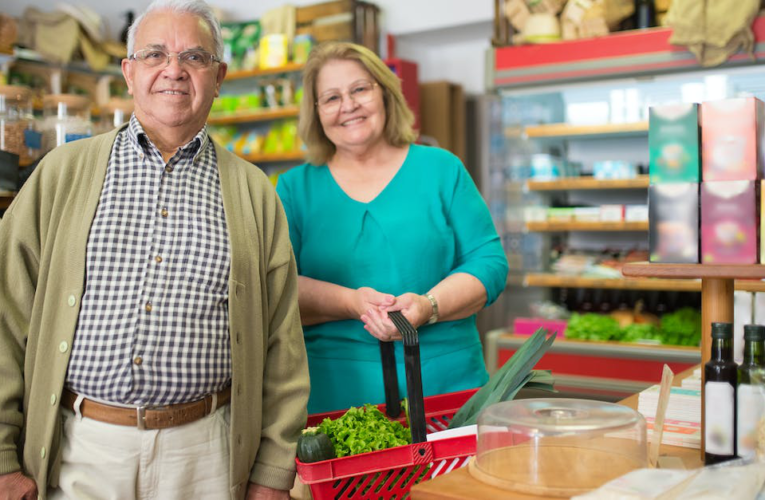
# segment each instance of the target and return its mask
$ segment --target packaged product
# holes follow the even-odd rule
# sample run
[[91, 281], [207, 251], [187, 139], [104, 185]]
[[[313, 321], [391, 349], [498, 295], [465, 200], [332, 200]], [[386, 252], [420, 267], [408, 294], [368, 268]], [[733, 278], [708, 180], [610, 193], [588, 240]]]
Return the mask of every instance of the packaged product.
[[667, 184], [651, 184], [648, 191], [649, 207], [649, 262], [674, 263], [699, 263], [699, 183], [667, 183]]
[[763, 120], [765, 113], [765, 103], [754, 97], [747, 97], [707, 102], [703, 103], [701, 109], [703, 176], [703, 181], [720, 181], [755, 180], [762, 177], [763, 161], [761, 147], [763, 136]]
[[691, 103], [652, 106], [649, 111], [649, 146], [650, 158], [649, 171], [651, 184], [673, 182], [700, 183], [699, 124], [699, 104]]
[[753, 264], [758, 262], [759, 255], [758, 246], [758, 235], [759, 231], [758, 208], [759, 184], [755, 181], [720, 181], [708, 182], [701, 183], [701, 262], [707, 264]]

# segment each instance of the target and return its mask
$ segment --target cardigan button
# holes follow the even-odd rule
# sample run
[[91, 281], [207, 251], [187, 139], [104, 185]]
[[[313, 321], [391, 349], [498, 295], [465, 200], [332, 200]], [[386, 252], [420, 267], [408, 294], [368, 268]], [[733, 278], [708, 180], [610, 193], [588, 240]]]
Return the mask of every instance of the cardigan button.
[[70, 295], [67, 302], [70, 307], [74, 307], [76, 304], [76, 298], [74, 295]]
[[68, 349], [68, 344], [66, 341], [62, 341], [59, 346], [59, 349], [61, 353], [65, 353]]

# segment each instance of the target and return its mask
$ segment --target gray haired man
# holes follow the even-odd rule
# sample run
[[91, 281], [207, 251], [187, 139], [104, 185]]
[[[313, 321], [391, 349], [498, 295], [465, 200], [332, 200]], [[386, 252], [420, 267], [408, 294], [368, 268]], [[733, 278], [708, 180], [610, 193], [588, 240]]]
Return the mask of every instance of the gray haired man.
[[305, 423], [309, 381], [297, 300], [297, 276], [284, 213], [272, 187], [261, 171], [212, 142], [204, 123], [226, 73], [219, 26], [207, 5], [200, 0], [166, 0], [153, 3], [131, 28], [122, 69], [136, 108], [129, 124], [110, 133], [60, 146], [45, 157], [0, 223], [0, 499], [63, 498], [237, 498], [286, 498], [294, 477], [295, 443]]

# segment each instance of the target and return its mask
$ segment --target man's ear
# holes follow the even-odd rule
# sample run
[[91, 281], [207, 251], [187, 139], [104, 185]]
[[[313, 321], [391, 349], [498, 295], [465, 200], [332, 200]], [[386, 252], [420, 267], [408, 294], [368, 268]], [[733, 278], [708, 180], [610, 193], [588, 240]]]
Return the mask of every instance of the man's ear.
[[128, 94], [133, 95], [132, 89], [133, 85], [133, 68], [132, 61], [124, 57], [121, 62], [121, 69], [128, 88]]
[[221, 85], [224, 80], [227, 73], [227, 64], [223, 62], [220, 62], [219, 65], [216, 77], [216, 86], [215, 97], [219, 96]]

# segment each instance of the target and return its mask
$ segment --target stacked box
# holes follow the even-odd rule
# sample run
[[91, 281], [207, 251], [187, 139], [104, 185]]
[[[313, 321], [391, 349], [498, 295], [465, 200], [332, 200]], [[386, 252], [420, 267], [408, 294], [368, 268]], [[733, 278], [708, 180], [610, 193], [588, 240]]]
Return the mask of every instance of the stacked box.
[[656, 263], [699, 263], [699, 183], [666, 183], [650, 185], [648, 193], [649, 217], [649, 261]]
[[723, 181], [703, 182], [701, 188], [701, 256], [703, 264], [756, 264], [759, 258], [758, 245], [759, 224], [758, 217], [759, 186], [757, 181]]
[[649, 166], [650, 184], [657, 184], [671, 182], [697, 183], [701, 181], [700, 174], [699, 133], [699, 105], [692, 102], [651, 107], [649, 113], [649, 141], [650, 161]]
[[701, 120], [702, 132], [702, 176], [704, 181], [732, 181], [755, 180], [762, 177], [763, 162], [761, 145], [763, 128], [763, 118], [765, 114], [765, 103], [754, 97], [748, 97], [706, 102], [702, 104]]

